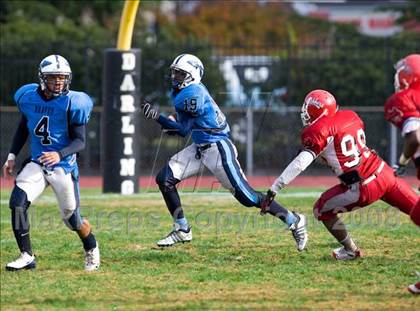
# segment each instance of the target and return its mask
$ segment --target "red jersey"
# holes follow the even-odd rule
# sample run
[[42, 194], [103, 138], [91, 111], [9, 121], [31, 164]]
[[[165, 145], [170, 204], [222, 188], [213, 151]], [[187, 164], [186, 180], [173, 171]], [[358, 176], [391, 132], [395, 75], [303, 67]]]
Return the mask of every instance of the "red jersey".
[[385, 119], [390, 122], [396, 126], [401, 130], [405, 120], [411, 117], [415, 117], [420, 118], [420, 88], [408, 88], [392, 95], [387, 100], [384, 108], [385, 112]]
[[303, 130], [301, 135], [301, 139], [304, 149], [311, 152], [325, 160], [337, 176], [347, 172], [357, 170], [360, 177], [364, 179], [369, 177], [376, 171], [383, 161], [376, 153], [366, 146], [366, 139], [364, 129], [364, 123], [354, 111], [348, 110], [339, 110], [333, 117], [323, 117]]

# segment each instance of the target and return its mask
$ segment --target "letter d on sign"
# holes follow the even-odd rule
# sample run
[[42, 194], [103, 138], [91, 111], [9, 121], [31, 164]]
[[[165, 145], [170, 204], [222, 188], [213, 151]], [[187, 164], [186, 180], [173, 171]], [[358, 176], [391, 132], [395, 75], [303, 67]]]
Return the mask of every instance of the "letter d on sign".
[[125, 53], [123, 54], [122, 55], [122, 65], [121, 69], [124, 71], [129, 71], [134, 69], [136, 65], [136, 59], [134, 54], [132, 53]]

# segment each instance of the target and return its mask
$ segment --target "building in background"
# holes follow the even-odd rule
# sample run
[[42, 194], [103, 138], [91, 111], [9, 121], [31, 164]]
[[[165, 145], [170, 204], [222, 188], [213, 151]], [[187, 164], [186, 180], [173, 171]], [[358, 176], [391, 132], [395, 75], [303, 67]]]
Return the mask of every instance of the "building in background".
[[[396, 9], [408, 1], [402, 0], [360, 1], [348, 0], [336, 0], [334, 1], [294, 1], [291, 5], [294, 10], [299, 14], [303, 16], [307, 16], [326, 20], [339, 23], [347, 23], [356, 25], [361, 33], [370, 36], [384, 37], [391, 36], [403, 31], [403, 26], [397, 25], [396, 20], [400, 17], [400, 13], [396, 11], [391, 11], [394, 6]], [[386, 6], [387, 10], [383, 10]]]

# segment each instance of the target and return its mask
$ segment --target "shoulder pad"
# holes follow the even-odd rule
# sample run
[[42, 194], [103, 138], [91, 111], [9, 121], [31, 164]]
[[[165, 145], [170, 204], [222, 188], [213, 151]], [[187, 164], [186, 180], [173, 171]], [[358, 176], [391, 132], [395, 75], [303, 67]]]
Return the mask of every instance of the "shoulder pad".
[[86, 93], [82, 92], [69, 91], [68, 96], [70, 100], [70, 108], [71, 124], [86, 124], [89, 120], [91, 112], [93, 107], [93, 103], [90, 97]]
[[24, 85], [18, 89], [15, 93], [14, 98], [15, 103], [19, 106], [19, 102], [22, 97], [27, 93], [33, 91], [34, 91], [38, 88], [38, 84], [34, 83], [30, 83], [32, 84], [28, 84]]
[[180, 96], [181, 94], [183, 98], [187, 98], [200, 96], [204, 94], [204, 87], [199, 84], [191, 84], [191, 85], [181, 91]]

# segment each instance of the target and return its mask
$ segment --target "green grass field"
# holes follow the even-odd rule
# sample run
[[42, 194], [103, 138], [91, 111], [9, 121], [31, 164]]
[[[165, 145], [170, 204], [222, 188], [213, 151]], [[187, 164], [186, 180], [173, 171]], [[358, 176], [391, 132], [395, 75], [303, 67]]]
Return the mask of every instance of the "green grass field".
[[419, 230], [410, 222], [408, 217], [382, 203], [348, 214], [344, 218], [354, 238], [365, 253], [365, 258], [352, 262], [336, 262], [330, 256], [331, 250], [338, 245], [321, 224], [314, 220], [311, 207], [321, 189], [289, 189], [277, 198], [291, 209], [308, 215], [310, 238], [307, 251], [298, 254], [290, 233], [281, 222], [268, 215], [263, 217], [254, 209], [242, 208], [228, 193], [182, 193], [185, 212], [193, 228], [194, 239], [191, 243], [158, 250], [153, 243], [168, 233], [171, 228], [171, 220], [158, 192], [126, 197], [100, 194], [99, 190], [82, 190], [82, 214], [89, 218], [100, 245], [102, 259], [100, 272], [86, 274], [83, 270], [83, 253], [81, 244], [76, 234], [68, 230], [61, 221], [53, 194], [49, 189], [31, 208], [31, 233], [33, 246], [37, 259], [37, 270], [8, 273], [3, 266], [18, 254], [11, 228], [8, 204], [9, 192], [2, 190], [1, 198], [1, 310], [70, 309], [121, 310], [156, 309], [167, 310], [246, 310], [250, 309], [319, 310], [420, 310], [420, 298], [406, 292], [407, 285], [416, 281], [415, 270], [420, 270], [420, 243]]

